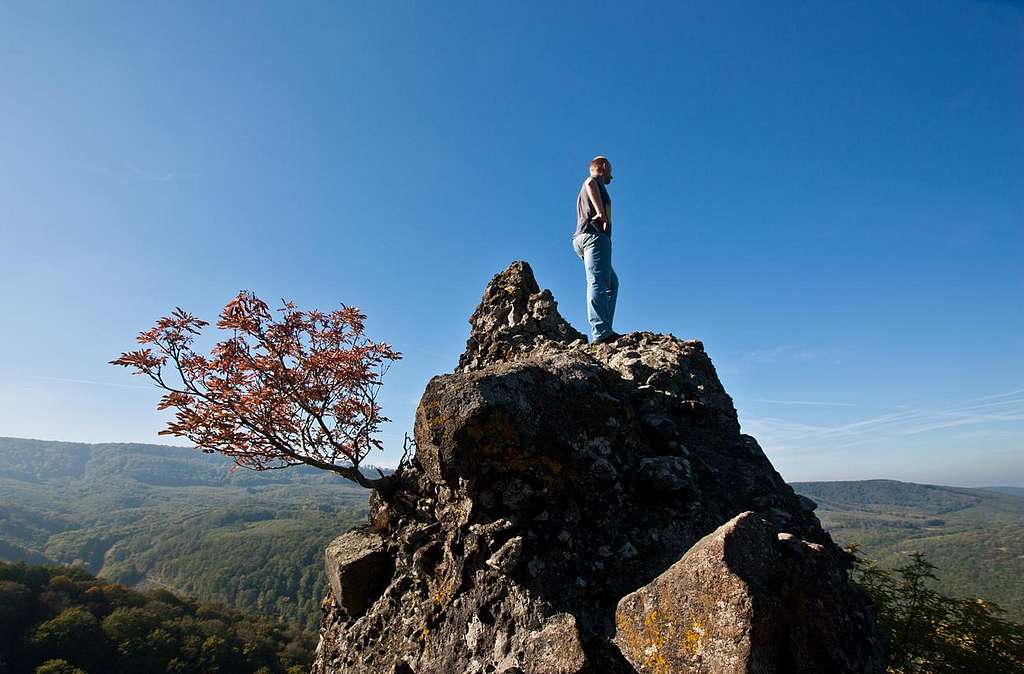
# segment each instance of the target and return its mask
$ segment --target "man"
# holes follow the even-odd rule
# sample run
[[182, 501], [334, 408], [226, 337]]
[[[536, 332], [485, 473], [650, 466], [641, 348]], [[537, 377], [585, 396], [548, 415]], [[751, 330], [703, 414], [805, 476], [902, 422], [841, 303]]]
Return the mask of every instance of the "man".
[[621, 336], [613, 331], [612, 326], [619, 283], [611, 263], [611, 238], [612, 226], [611, 201], [606, 186], [612, 179], [612, 166], [606, 157], [599, 156], [590, 161], [589, 176], [583, 183], [577, 199], [577, 224], [573, 239], [573, 247], [577, 255], [583, 260], [587, 283], [587, 310], [592, 332], [591, 344], [610, 343]]

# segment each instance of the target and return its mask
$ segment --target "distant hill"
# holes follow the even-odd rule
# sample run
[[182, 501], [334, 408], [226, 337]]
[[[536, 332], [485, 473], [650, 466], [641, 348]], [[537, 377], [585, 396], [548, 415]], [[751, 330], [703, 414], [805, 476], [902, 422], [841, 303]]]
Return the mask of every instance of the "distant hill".
[[996, 602], [1007, 611], [1008, 618], [1024, 623], [1024, 516], [1024, 490], [1014, 487], [977, 489], [917, 484], [886, 480], [840, 482], [804, 482], [791, 484], [796, 491], [818, 503], [817, 514], [836, 541], [842, 544], [859, 543], [865, 555], [891, 567], [905, 563], [907, 553], [920, 550], [937, 568], [940, 591], [959, 597], [980, 597]]
[[0, 559], [38, 564], [76, 564], [104, 578], [143, 588], [164, 588], [205, 601], [221, 602], [235, 608], [252, 609], [313, 629], [319, 617], [319, 602], [325, 591], [322, 558], [324, 546], [335, 536], [365, 519], [367, 492], [339, 477], [314, 468], [300, 467], [259, 473], [234, 467], [228, 459], [186, 448], [136, 444], [83, 444], [0, 438]]
[[984, 487], [984, 489], [988, 491], [994, 491], [1002, 493], [1024, 497], [1024, 487], [1000, 486]]

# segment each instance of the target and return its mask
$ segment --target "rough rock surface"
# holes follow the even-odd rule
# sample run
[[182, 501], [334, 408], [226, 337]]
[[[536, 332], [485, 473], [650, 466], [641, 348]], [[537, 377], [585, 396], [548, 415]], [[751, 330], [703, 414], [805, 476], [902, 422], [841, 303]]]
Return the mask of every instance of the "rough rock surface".
[[805, 542], [788, 533], [776, 534], [765, 521], [750, 511], [740, 514], [695, 544], [681, 559], [647, 585], [621, 599], [616, 610], [616, 634], [613, 640], [637, 671], [654, 673], [687, 672], [706, 674], [729, 674], [747, 672], [787, 674], [794, 671], [836, 672], [869, 671], [865, 665], [882, 666], [863, 658], [863, 652], [835, 647], [850, 635], [871, 635], [872, 623], [855, 596], [845, 591], [846, 575], [835, 572], [823, 545]]
[[[399, 492], [386, 500], [372, 495], [369, 526], [337, 539], [328, 550], [331, 590], [326, 598], [313, 674], [368, 673], [409, 674], [610, 674], [644, 672], [882, 672], [883, 643], [868, 600], [846, 580], [849, 560], [822, 529], [808, 502], [799, 499], [773, 468], [753, 438], [740, 433], [736, 412], [700, 342], [644, 332], [628, 334], [610, 345], [590, 345], [560, 317], [550, 292], [540, 290], [527, 263], [517, 262], [493, 278], [471, 320], [473, 329], [456, 372], [431, 379], [415, 415], [416, 456]], [[660, 618], [671, 614], [702, 622], [701, 632]], [[374, 589], [349, 592], [350, 583]]]
[[504, 272], [495, 276], [486, 288], [481, 301], [470, 319], [471, 333], [459, 362], [458, 371], [469, 371], [479, 369], [493, 363], [527, 357], [535, 347], [546, 342], [565, 345], [586, 343], [587, 339], [562, 318], [557, 309], [557, 305], [550, 291], [540, 289], [528, 264], [522, 261], [512, 263]]

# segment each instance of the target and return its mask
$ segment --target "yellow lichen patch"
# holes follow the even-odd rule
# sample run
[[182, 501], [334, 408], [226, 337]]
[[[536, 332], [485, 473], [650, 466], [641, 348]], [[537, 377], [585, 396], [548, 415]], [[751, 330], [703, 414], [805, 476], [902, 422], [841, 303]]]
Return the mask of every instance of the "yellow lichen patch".
[[436, 606], [443, 607], [450, 599], [452, 594], [450, 589], [445, 588], [440, 590], [433, 595], [433, 600]]
[[670, 674], [678, 669], [680, 663], [687, 662], [694, 663], [702, 654], [707, 634], [706, 619], [684, 610], [680, 613], [680, 607], [672, 597], [658, 596], [655, 609], [644, 611], [641, 617], [628, 611], [616, 611], [616, 641], [625, 652], [629, 652], [631, 661], [642, 672], [652, 674]]
[[429, 400], [421, 403], [422, 413], [431, 432], [435, 433], [444, 427], [447, 421], [445, 417], [439, 414], [439, 403], [435, 400]]
[[617, 640], [640, 661], [640, 667], [641, 671], [653, 674], [671, 674], [670, 666], [664, 655], [664, 649], [666, 641], [665, 626], [671, 627], [671, 623], [665, 624], [659, 615], [658, 611], [654, 610], [644, 615], [643, 626], [638, 629], [628, 617], [619, 612], [616, 613], [616, 623], [618, 630]]
[[472, 445], [474, 454], [501, 466], [505, 471], [533, 475], [543, 480], [545, 488], [557, 490], [563, 488], [573, 477], [562, 463], [544, 453], [546, 448], [524, 443], [516, 424], [503, 409], [492, 409], [485, 415], [474, 420], [465, 427], [465, 437]]
[[645, 656], [644, 665], [656, 674], [669, 674], [669, 665], [664, 656], [664, 650], [666, 639], [666, 627], [670, 627], [671, 623], [666, 624], [659, 616], [658, 610], [654, 610], [646, 615], [644, 621], [644, 631], [648, 645], [644, 652]]
[[516, 424], [510, 421], [503, 410], [492, 410], [486, 417], [477, 420], [466, 428], [466, 433], [469, 439], [478, 445], [478, 451], [487, 455], [507, 454], [512, 450], [519, 450], [520, 440]]
[[424, 653], [425, 653], [431, 650], [428, 640], [430, 633], [430, 629], [424, 625], [421, 630], [419, 637], [420, 640], [423, 644]]
[[472, 423], [466, 429], [466, 435], [473, 444], [476, 452], [492, 461], [500, 462], [510, 470], [525, 471], [533, 465], [535, 458], [524, 452], [517, 427], [502, 410], [493, 410], [487, 416]]
[[683, 638], [682, 645], [685, 652], [690, 655], [696, 655], [700, 653], [702, 649], [702, 638], [705, 632], [701, 623], [697, 620], [693, 620], [691, 628], [686, 632]]

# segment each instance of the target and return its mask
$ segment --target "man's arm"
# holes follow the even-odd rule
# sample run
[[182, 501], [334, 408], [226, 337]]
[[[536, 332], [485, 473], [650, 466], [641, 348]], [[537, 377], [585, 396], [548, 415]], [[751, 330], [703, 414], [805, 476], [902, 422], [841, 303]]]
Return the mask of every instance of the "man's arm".
[[587, 193], [597, 215], [595, 219], [601, 222], [605, 232], [610, 231], [611, 219], [610, 209], [605, 209], [595, 177], [589, 177], [586, 184]]

